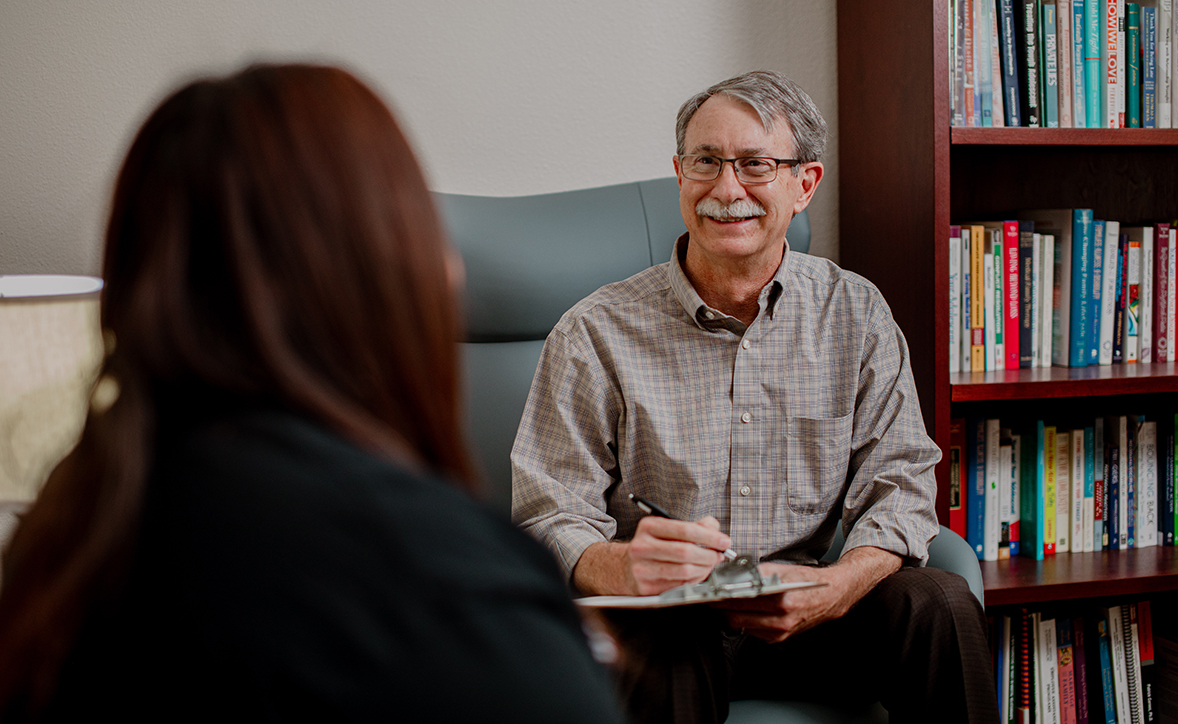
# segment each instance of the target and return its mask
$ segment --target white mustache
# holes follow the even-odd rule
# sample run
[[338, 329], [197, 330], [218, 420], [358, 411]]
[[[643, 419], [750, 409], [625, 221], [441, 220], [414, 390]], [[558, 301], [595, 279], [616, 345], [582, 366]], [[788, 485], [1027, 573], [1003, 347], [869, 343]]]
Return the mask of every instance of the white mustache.
[[728, 204], [724, 204], [713, 198], [707, 198], [702, 200], [696, 205], [695, 210], [698, 215], [712, 218], [718, 221], [733, 221], [762, 216], [767, 213], [763, 206], [754, 200], [750, 199], [741, 199]]

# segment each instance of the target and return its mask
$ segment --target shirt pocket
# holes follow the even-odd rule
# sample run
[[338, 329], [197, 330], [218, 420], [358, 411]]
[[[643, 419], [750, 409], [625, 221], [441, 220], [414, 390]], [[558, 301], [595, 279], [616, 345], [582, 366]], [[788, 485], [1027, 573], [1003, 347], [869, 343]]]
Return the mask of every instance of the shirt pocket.
[[853, 413], [835, 418], [791, 418], [787, 419], [786, 444], [786, 479], [788, 504], [791, 512], [807, 515], [830, 513], [845, 493], [847, 472], [849, 463]]

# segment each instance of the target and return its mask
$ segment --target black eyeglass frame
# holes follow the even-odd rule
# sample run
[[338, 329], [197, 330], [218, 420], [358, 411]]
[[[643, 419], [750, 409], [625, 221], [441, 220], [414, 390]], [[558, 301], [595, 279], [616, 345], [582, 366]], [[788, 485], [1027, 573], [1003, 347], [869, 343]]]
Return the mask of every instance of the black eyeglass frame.
[[[722, 175], [724, 164], [731, 163], [736, 176], [742, 183], [755, 184], [764, 184], [773, 182], [777, 177], [781, 164], [791, 168], [797, 167], [804, 162], [799, 159], [779, 159], [770, 157], [750, 156], [731, 158], [724, 158], [709, 154], [681, 154], [676, 157], [679, 162], [681, 172], [687, 179], [697, 181], [714, 181]], [[747, 160], [771, 161], [775, 163], [773, 177], [765, 180], [750, 180], [742, 178], [740, 168], [736, 162]], [[696, 178], [689, 176], [682, 170], [685, 166], [684, 158], [713, 158], [720, 162], [716, 174], [711, 178]]]

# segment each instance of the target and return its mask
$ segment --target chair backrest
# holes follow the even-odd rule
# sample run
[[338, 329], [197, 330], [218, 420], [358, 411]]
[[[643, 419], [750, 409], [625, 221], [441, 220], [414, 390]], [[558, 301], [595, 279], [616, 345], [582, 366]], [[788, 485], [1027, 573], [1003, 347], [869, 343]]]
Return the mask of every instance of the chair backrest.
[[[435, 197], [452, 241], [463, 256], [466, 269], [466, 305], [468, 340], [464, 347], [468, 434], [488, 486], [487, 499], [500, 510], [510, 510], [510, 452], [544, 340], [566, 309], [604, 284], [618, 281], [670, 258], [675, 240], [686, 230], [679, 209], [677, 180], [673, 177], [565, 192], [517, 197], [491, 197], [436, 193]], [[791, 222], [787, 235], [791, 249], [806, 252], [809, 247], [809, 223], [804, 211]]]

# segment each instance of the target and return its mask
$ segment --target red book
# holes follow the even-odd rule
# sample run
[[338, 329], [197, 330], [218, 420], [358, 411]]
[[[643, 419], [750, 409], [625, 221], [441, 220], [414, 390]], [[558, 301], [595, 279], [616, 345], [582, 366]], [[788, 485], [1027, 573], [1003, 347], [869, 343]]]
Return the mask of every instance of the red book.
[[965, 421], [961, 418], [954, 418], [950, 420], [949, 462], [950, 466], [949, 521], [950, 529], [965, 539], [967, 534], [966, 497], [963, 493], [965, 489], [966, 462], [965, 455]]
[[1172, 361], [1170, 338], [1172, 334], [1168, 327], [1168, 288], [1170, 283], [1168, 270], [1169, 246], [1169, 223], [1160, 223], [1156, 225], [1154, 247], [1155, 251], [1154, 268], [1153, 306], [1155, 362], [1167, 362]]
[[1017, 221], [1004, 221], [1003, 226], [1003, 250], [1005, 261], [1005, 321], [1003, 339], [1006, 357], [1005, 369], [1019, 370], [1019, 339], [1020, 335], [1019, 312], [1019, 226]]

